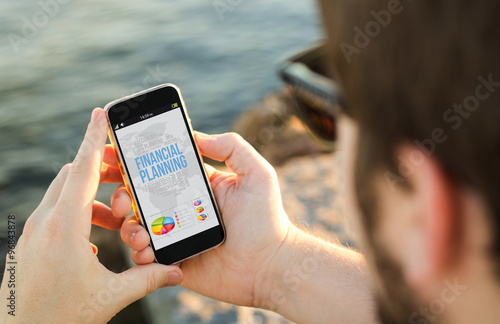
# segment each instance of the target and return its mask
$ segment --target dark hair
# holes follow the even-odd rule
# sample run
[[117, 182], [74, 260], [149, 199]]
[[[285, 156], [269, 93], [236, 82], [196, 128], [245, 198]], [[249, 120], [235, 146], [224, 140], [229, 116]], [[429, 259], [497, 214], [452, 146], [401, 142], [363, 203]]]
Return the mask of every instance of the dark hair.
[[[500, 14], [499, 1], [418, 0], [414, 1], [381, 0], [375, 1], [340, 0], [336, 1], [321, 0], [323, 18], [328, 38], [327, 48], [333, 76], [343, 87], [347, 108], [345, 112], [358, 122], [360, 130], [356, 177], [358, 200], [366, 218], [366, 211], [375, 201], [370, 183], [376, 171], [383, 171], [394, 184], [405, 184], [398, 171], [395, 149], [400, 143], [411, 142], [420, 147], [437, 161], [455, 183], [472, 188], [483, 197], [492, 216], [491, 227], [495, 233], [492, 249], [496, 265], [500, 264], [500, 200], [498, 196], [500, 169], [500, 94], [499, 48]], [[366, 226], [373, 226], [374, 219], [365, 219]], [[500, 274], [500, 267], [495, 270]]]

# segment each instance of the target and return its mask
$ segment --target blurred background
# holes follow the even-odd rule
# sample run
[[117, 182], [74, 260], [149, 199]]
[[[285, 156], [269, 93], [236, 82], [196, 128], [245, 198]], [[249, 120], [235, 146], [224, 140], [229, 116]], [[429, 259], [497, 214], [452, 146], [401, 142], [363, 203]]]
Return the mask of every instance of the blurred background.
[[[243, 133], [277, 167], [286, 210], [293, 221], [329, 239], [352, 245], [341, 218], [341, 209], [336, 192], [338, 180], [335, 157], [316, 148], [306, 135], [298, 120], [286, 113], [286, 104], [280, 98], [281, 85], [274, 70], [278, 59], [321, 39], [322, 35], [315, 0], [189, 0], [99, 1], [55, 0], [25, 1], [3, 1], [0, 5], [0, 202], [0, 251], [4, 255], [7, 250], [5, 239], [8, 214], [16, 214], [17, 232], [21, 233], [23, 223], [40, 201], [48, 185], [62, 165], [73, 160], [94, 107], [102, 107], [111, 100], [163, 83], [174, 83], [181, 89], [195, 129], [209, 133], [233, 130]], [[114, 323], [287, 323], [285, 319], [273, 313], [221, 303], [201, 296], [179, 287], [159, 291], [124, 310], [113, 319]], [[93, 228], [92, 240], [100, 247], [99, 259], [112, 271], [121, 271], [131, 266], [128, 249], [122, 245], [118, 233]], [[272, 134], [258, 132], [268, 128], [270, 113], [284, 115], [285, 128]], [[104, 184], [98, 194], [98, 199], [107, 203], [114, 186]]]

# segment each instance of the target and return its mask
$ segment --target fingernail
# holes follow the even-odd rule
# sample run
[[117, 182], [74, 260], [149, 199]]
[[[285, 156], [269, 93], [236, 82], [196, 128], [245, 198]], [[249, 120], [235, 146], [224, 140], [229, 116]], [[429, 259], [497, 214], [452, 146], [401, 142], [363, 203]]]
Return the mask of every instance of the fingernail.
[[99, 112], [98, 108], [95, 108], [92, 113], [91, 118], [91, 122], [96, 120], [97, 116], [98, 116]]
[[168, 273], [168, 277], [167, 279], [166, 286], [175, 286], [179, 284], [180, 282], [180, 277], [178, 273], [174, 271]]
[[137, 232], [133, 232], [130, 236], [130, 241], [131, 245], [133, 245], [133, 241]]
[[98, 254], [98, 250], [97, 246], [92, 243], [90, 243], [91, 246], [94, 254], [96, 255]]

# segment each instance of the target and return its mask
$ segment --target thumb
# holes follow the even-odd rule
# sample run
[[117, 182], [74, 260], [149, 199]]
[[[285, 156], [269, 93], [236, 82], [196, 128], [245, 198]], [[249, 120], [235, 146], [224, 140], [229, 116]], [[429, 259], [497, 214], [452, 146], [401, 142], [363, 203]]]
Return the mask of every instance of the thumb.
[[168, 266], [160, 264], [152, 263], [145, 265], [137, 265], [119, 274], [118, 273], [119, 279], [124, 284], [125, 288], [121, 295], [122, 301], [126, 306], [137, 300], [142, 298], [147, 295], [152, 293], [159, 288], [170, 286], [175, 286], [181, 283], [183, 276], [181, 269], [177, 266]]

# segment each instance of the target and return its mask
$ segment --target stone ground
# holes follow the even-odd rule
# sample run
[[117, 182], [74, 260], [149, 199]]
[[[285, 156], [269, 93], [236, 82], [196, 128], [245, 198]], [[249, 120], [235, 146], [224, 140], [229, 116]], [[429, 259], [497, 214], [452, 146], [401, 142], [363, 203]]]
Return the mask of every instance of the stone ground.
[[[297, 118], [293, 116], [290, 110], [291, 105], [283, 93], [269, 95], [261, 102], [250, 109], [240, 117], [233, 126], [233, 130], [239, 133], [248, 141], [269, 161], [276, 167], [285, 210], [292, 222], [301, 228], [327, 240], [348, 246], [355, 247], [352, 237], [346, 229], [342, 211], [341, 197], [338, 190], [339, 184], [338, 162], [334, 152], [323, 152], [317, 148]], [[181, 287], [162, 289], [144, 299], [151, 316], [150, 321], [155, 324], [166, 323], [233, 323], [250, 324], [265, 323], [270, 324], [291, 322], [276, 314], [268, 311], [231, 305], [202, 296]], [[213, 161], [206, 161], [222, 169], [226, 167]]]
[[[277, 169], [285, 210], [292, 221], [300, 227], [305, 229], [328, 240], [350, 246], [354, 245], [345, 229], [337, 188], [338, 182], [337, 163], [333, 154], [322, 154], [318, 155], [297, 157], [288, 161]], [[170, 289], [162, 289], [149, 296], [145, 300], [151, 314], [155, 314], [151, 320], [153, 324], [168, 323], [234, 323], [249, 324], [266, 323], [270, 324], [290, 322], [275, 313], [244, 307], [235, 306], [208, 298], [195, 293], [181, 287]], [[170, 322], [164, 320], [170, 316]]]
[[[294, 157], [276, 167], [285, 210], [293, 223], [309, 232], [328, 240], [349, 246], [355, 246], [351, 239], [351, 235], [346, 231], [338, 189], [339, 175], [337, 171], [338, 162], [334, 153], [325, 153]], [[240, 307], [217, 301], [197, 294], [181, 287], [175, 287], [160, 290], [120, 312], [111, 323], [136, 323], [140, 322], [156, 324], [181, 323], [232, 323], [251, 324], [264, 323], [273, 324], [290, 322], [275, 313], [246, 307]], [[95, 227], [92, 234], [91, 240], [100, 247], [99, 258], [112, 271], [119, 272], [133, 265], [129, 257], [130, 250], [121, 242], [118, 232], [112, 232]], [[226, 168], [219, 164], [218, 168]]]
[[[292, 221], [300, 227], [325, 239], [349, 246], [355, 245], [346, 229], [342, 211], [341, 198], [338, 191], [339, 180], [338, 163], [334, 153], [321, 151], [312, 141], [298, 119], [294, 117], [290, 109], [291, 105], [283, 93], [269, 95], [263, 101], [251, 108], [236, 121], [232, 129], [241, 134], [267, 159], [276, 167], [283, 197], [284, 208]], [[111, 323], [227, 323], [290, 323], [275, 313], [244, 307], [239, 307], [207, 298], [180, 287], [160, 290], [123, 310], [113, 319]], [[99, 246], [99, 259], [110, 270], [120, 272], [132, 266], [129, 249], [122, 243], [118, 232], [108, 231], [94, 226], [90, 240]], [[43, 188], [37, 187], [31, 198], [32, 205], [21, 199], [12, 210], [19, 215], [29, 215], [43, 195]], [[115, 186], [105, 184], [99, 190], [97, 200], [107, 203]], [[25, 219], [19, 217], [17, 226], [20, 233]], [[7, 245], [1, 243], [0, 252], [5, 254], [6, 250], [1, 249]], [[217, 168], [224, 168], [224, 165], [214, 163]]]

